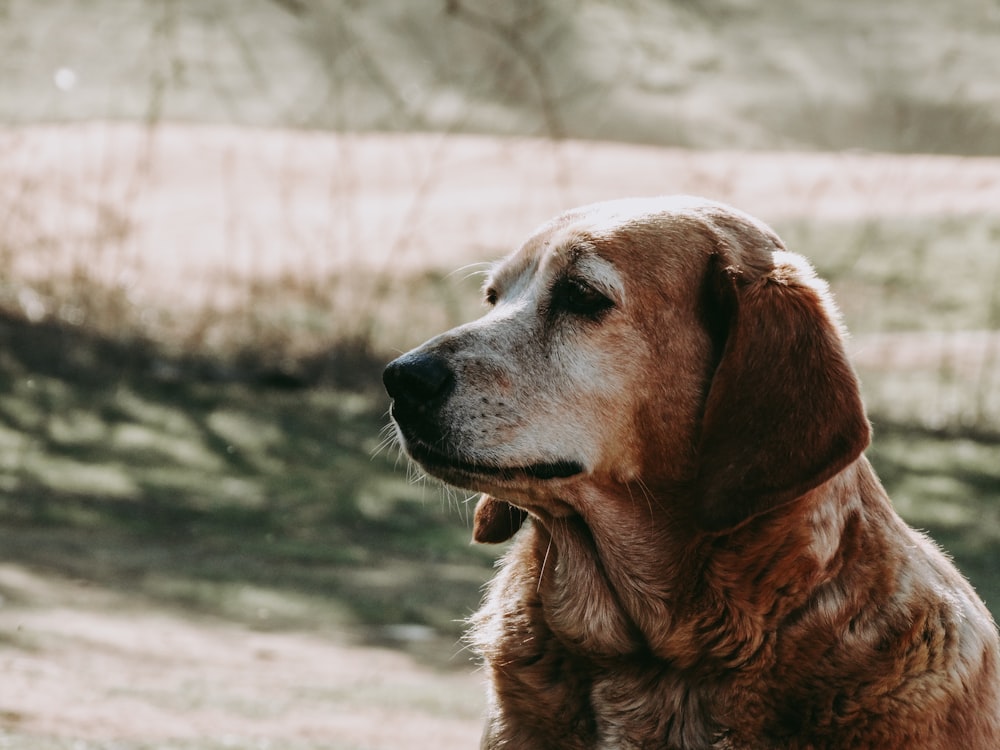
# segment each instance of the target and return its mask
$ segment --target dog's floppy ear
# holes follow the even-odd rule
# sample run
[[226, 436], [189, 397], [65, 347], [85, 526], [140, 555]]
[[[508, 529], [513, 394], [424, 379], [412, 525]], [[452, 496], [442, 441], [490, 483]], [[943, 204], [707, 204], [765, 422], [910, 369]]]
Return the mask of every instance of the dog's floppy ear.
[[527, 516], [525, 511], [504, 501], [482, 493], [474, 512], [473, 540], [479, 543], [499, 544], [506, 541], [512, 537], [520, 528]]
[[721, 531], [792, 500], [829, 479], [858, 457], [870, 440], [870, 429], [860, 397], [858, 382], [845, 352], [837, 313], [824, 282], [817, 278], [804, 258], [780, 250], [773, 253], [774, 267], [762, 274], [745, 272], [716, 255], [711, 265], [708, 296], [726, 322], [714, 324], [724, 335], [719, 362], [709, 388], [700, 436], [697, 515], [707, 530]]

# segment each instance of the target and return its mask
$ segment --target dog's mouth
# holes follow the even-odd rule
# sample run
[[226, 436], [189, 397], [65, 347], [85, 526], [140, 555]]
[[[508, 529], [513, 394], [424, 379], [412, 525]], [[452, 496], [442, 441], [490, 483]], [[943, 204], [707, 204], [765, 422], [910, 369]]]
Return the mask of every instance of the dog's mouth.
[[579, 462], [571, 460], [543, 461], [519, 466], [508, 466], [472, 461], [462, 457], [433, 448], [418, 439], [407, 437], [404, 441], [406, 452], [430, 474], [454, 483], [461, 483], [461, 478], [476, 479], [485, 479], [494, 483], [511, 484], [526, 480], [544, 481], [564, 479], [583, 473], [584, 468]]

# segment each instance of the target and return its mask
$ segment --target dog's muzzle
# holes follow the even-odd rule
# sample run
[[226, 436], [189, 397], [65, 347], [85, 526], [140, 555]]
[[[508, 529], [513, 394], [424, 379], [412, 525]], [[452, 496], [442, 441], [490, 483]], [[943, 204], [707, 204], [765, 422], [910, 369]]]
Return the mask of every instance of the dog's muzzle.
[[453, 443], [454, 437], [441, 421], [441, 412], [456, 386], [456, 374], [444, 358], [432, 353], [410, 352], [389, 363], [383, 373], [383, 384], [393, 401], [390, 414], [398, 427], [407, 454], [431, 474], [463, 486], [474, 487], [469, 478], [476, 477], [506, 482], [514, 482], [526, 477], [538, 480], [563, 479], [582, 473], [583, 465], [571, 460], [547, 460], [509, 466], [472, 459], [460, 448]]

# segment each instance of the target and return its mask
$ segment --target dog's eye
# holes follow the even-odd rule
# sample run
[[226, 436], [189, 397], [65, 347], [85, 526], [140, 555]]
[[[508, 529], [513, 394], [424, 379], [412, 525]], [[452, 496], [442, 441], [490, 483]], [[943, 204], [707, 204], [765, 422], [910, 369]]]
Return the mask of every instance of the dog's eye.
[[496, 290], [492, 288], [487, 288], [485, 295], [485, 304], [491, 307], [496, 305], [498, 298], [498, 294]]
[[553, 299], [554, 306], [571, 314], [592, 318], [596, 319], [613, 306], [612, 300], [583, 281], [572, 277], [567, 277], [557, 286]]

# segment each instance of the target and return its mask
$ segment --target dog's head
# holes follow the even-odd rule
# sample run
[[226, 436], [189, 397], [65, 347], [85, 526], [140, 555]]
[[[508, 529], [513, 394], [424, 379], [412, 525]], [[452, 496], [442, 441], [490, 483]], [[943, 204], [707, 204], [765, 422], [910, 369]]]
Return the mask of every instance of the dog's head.
[[720, 531], [790, 501], [833, 476], [859, 455], [870, 437], [855, 377], [845, 355], [837, 314], [825, 287], [802, 257], [788, 253], [772, 230], [753, 218], [725, 206], [696, 198], [679, 197], [616, 201], [575, 209], [545, 224], [491, 273], [483, 287], [488, 311], [482, 318], [439, 335], [389, 364], [383, 376], [405, 452], [430, 474], [457, 486], [487, 493], [477, 509], [476, 539], [493, 542], [510, 536], [522, 522], [524, 509], [543, 518], [576, 514], [589, 485], [634, 484], [686, 499], [691, 517], [706, 530]]

